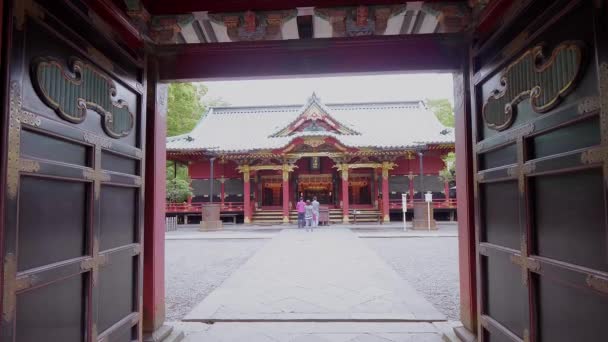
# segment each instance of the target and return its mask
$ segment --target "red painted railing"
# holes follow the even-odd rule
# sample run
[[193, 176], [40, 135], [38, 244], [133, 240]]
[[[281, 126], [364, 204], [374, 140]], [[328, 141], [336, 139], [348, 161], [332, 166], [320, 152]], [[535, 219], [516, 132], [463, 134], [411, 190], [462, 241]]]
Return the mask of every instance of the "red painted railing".
[[[198, 202], [192, 203], [166, 203], [166, 213], [198, 213], [202, 212], [202, 207], [204, 203]], [[229, 212], [233, 211], [238, 212], [242, 212], [244, 209], [244, 202], [224, 202], [221, 208], [221, 212]]]
[[[433, 199], [432, 203], [434, 208], [456, 208], [457, 202], [455, 198], [451, 198], [449, 199]], [[402, 199], [389, 199], [389, 205], [390, 209], [402, 209]], [[408, 200], [407, 208], [413, 208], [412, 201]], [[413, 199], [415, 203], [426, 202], [422, 199]]]

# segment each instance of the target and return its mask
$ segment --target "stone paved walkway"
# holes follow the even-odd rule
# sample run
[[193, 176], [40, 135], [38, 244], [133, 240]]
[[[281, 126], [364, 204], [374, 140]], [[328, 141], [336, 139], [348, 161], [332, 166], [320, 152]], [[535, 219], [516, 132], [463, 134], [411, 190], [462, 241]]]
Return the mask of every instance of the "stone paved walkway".
[[[184, 321], [199, 322], [230, 322], [234, 321], [267, 322], [303, 321], [308, 322], [357, 322], [421, 322], [442, 321], [446, 318], [439, 312], [348, 229], [333, 228], [325, 230], [319, 229], [312, 233], [299, 230], [284, 230], [269, 242], [217, 289], [208, 296], [185, 317]], [[333, 341], [325, 338], [311, 341]], [[368, 340], [360, 341], [383, 341], [382, 339]]]
[[[356, 323], [336, 322], [332, 323], [294, 322], [276, 323], [278, 322], [242, 323], [229, 322], [210, 325], [201, 323], [177, 323], [173, 325], [178, 329], [185, 332], [186, 337], [182, 342], [319, 342], [434, 342], [459, 341], [451, 331], [454, 326], [449, 323], [426, 323], [422, 322], [396, 323]], [[447, 332], [444, 336], [442, 332]]]

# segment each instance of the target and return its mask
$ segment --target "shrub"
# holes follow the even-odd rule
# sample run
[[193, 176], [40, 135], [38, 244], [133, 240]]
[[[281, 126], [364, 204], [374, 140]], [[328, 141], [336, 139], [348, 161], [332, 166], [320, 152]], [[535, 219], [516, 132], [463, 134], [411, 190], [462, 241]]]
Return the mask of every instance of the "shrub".
[[176, 178], [174, 179], [167, 180], [166, 193], [166, 198], [168, 202], [177, 203], [181, 203], [187, 201], [188, 197], [193, 195], [189, 180], [185, 179]]

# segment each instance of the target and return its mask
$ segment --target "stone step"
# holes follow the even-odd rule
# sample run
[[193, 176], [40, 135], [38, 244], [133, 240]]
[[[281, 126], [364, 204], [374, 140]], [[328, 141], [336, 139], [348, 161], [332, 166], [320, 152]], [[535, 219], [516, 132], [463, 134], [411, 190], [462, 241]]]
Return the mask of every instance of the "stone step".
[[[252, 222], [259, 224], [283, 224], [283, 214], [282, 210], [260, 210], [253, 213]], [[359, 212], [357, 215], [357, 222], [377, 222], [380, 212], [375, 209], [355, 209]], [[340, 209], [330, 209], [329, 216], [330, 223], [340, 223], [343, 221], [342, 210]], [[291, 210], [289, 216], [289, 220], [292, 224], [297, 222], [297, 213], [295, 210]], [[354, 221], [354, 216], [351, 211], [349, 216], [350, 222]]]
[[168, 325], [164, 325], [152, 334], [143, 336], [143, 342], [178, 342], [182, 341], [185, 337], [184, 332], [180, 330], [176, 329], [172, 326]]

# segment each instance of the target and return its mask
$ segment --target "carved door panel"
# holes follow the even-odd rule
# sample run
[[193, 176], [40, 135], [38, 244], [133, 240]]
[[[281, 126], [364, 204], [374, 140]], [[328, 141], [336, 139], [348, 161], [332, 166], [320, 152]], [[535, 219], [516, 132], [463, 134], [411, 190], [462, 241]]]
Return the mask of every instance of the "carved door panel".
[[478, 273], [479, 335], [481, 341], [603, 341], [608, 335], [608, 232], [607, 225], [608, 145], [608, 62], [605, 37], [607, 33], [606, 8], [598, 8], [600, 1], [535, 1], [530, 4], [497, 35], [472, 50], [473, 117], [476, 179], [475, 183]]
[[9, 100], [4, 129], [8, 142], [2, 152], [6, 161], [4, 191], [3, 306], [0, 342], [50, 341], [132, 341], [141, 339], [143, 163], [144, 119], [143, 70], [139, 61], [125, 52], [90, 24], [96, 21], [80, 1], [16, 1], [10, 16], [10, 46], [7, 53], [8, 67], [6, 96]]

